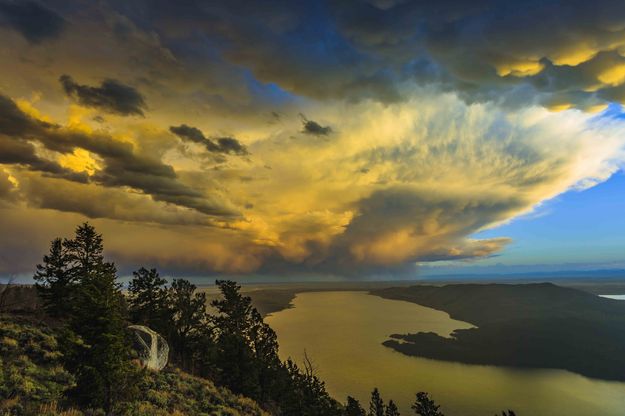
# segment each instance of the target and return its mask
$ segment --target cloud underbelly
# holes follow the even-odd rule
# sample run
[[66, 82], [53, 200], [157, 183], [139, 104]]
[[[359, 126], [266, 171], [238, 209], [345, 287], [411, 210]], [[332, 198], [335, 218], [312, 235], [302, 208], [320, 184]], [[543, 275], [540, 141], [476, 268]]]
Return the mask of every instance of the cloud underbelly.
[[[29, 157], [1, 157], [3, 180], [0, 195], [8, 206], [28, 208], [20, 219], [32, 222], [37, 209], [76, 213], [104, 222], [116, 234], [108, 238], [112, 250], [125, 265], [156, 261], [167, 270], [196, 274], [214, 272], [236, 273], [298, 271], [361, 275], [369, 273], [412, 271], [418, 262], [483, 258], [495, 255], [511, 242], [506, 236], [481, 240], [470, 237], [477, 232], [511, 220], [569, 189], [589, 187], [608, 178], [622, 164], [625, 136], [619, 123], [608, 115], [593, 116], [576, 110], [553, 113], [537, 106], [511, 112], [491, 104], [468, 104], [455, 95], [410, 85], [412, 98], [400, 103], [382, 104], [374, 101], [311, 103], [305, 113], [332, 130], [323, 140], [302, 130], [300, 116], [296, 113], [273, 132], [260, 134], [251, 129], [238, 132], [237, 137], [257, 136], [254, 141], [238, 145], [245, 152], [217, 152], [206, 146], [207, 140], [180, 140], [178, 128], [171, 132], [168, 125], [152, 127], [152, 136], [136, 135], [135, 143], [120, 142], [114, 134], [91, 134], [29, 118], [7, 103], [7, 113], [24, 122], [20, 130], [8, 121], [0, 138], [7, 148], [27, 147]], [[84, 164], [66, 162], [71, 151], [87, 160], [99, 160], [95, 169], [78, 172]], [[141, 152], [157, 141], [158, 147], [149, 158]], [[150, 241], [137, 244], [138, 231], [150, 236]], [[70, 192], [70, 198], [52, 190]]]

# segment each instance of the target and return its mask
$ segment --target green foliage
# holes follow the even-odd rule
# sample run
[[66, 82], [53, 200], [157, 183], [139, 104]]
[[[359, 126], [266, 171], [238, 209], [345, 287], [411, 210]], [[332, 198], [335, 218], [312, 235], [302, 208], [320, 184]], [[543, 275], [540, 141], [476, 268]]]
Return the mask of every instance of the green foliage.
[[254, 401], [234, 394], [226, 389], [217, 387], [210, 381], [188, 375], [178, 370], [149, 373], [140, 384], [140, 394], [135, 401], [123, 403], [117, 410], [120, 414], [131, 416], [201, 415], [228, 415], [237, 416], [241, 415], [260, 416], [266, 414]]
[[77, 383], [71, 394], [78, 402], [95, 407], [101, 407], [108, 411], [117, 402], [133, 394], [132, 387], [137, 376], [137, 368], [131, 364], [132, 353], [127, 331], [125, 299], [117, 282], [116, 270], [113, 264], [104, 261], [102, 238], [91, 225], [85, 223], [76, 228], [75, 239], [55, 240], [51, 243], [49, 255], [45, 256], [43, 265], [38, 265], [35, 277], [49, 315], [62, 318], [65, 325], [61, 339], [63, 349], [66, 353], [64, 359], [65, 367], [75, 376]]
[[180, 364], [187, 369], [192, 367], [191, 359], [193, 354], [193, 344], [199, 340], [207, 328], [206, 303], [207, 302], [205, 293], [196, 292], [197, 287], [186, 280], [182, 279], [174, 279], [168, 292], [167, 297], [168, 306], [170, 313], [170, 329], [166, 332], [170, 333], [169, 340]]
[[138, 324], [145, 325], [162, 334], [167, 336], [169, 328], [168, 324], [170, 316], [170, 311], [168, 307], [168, 293], [166, 287], [167, 281], [159, 275], [156, 269], [147, 269], [143, 267], [133, 273], [133, 278], [128, 287], [128, 296], [129, 312], [131, 320]]
[[277, 407], [282, 415], [313, 416], [327, 416], [342, 415], [344, 411], [343, 407], [327, 393], [324, 383], [315, 375], [310, 360], [305, 355], [304, 370], [300, 369], [293, 361], [281, 362], [278, 355], [278, 344], [276, 334], [263, 320], [259, 312], [252, 307], [250, 298], [241, 294], [239, 285], [231, 281], [216, 281], [223, 297], [213, 301], [212, 305], [217, 313], [211, 317], [215, 339], [215, 364], [219, 382], [237, 392], [244, 394], [257, 400], [269, 407]]
[[80, 402], [109, 410], [115, 402], [128, 398], [132, 393], [133, 379], [136, 375], [137, 369], [131, 362], [132, 352], [126, 328], [122, 296], [114, 282], [115, 277], [108, 274], [97, 274], [91, 276], [81, 284], [75, 305], [77, 312], [70, 323], [71, 332], [77, 336], [74, 340], [71, 336], [65, 336], [63, 345], [69, 352], [66, 362], [67, 368], [77, 376], [78, 385], [73, 393]]
[[75, 276], [70, 270], [68, 251], [65, 245], [59, 237], [51, 242], [49, 254], [43, 256], [43, 264], [36, 265], [36, 271], [34, 278], [39, 295], [43, 302], [44, 307], [47, 313], [52, 317], [63, 318], [69, 316], [75, 285]]
[[380, 395], [380, 394], [377, 388], [374, 388], [371, 394], [369, 409], [369, 416], [384, 416], [385, 410], [384, 402]]
[[[70, 408], [76, 405], [65, 400], [64, 393], [76, 385], [74, 377], [62, 368], [63, 358], [55, 336], [64, 337], [68, 335], [61, 329], [54, 331], [44, 324], [10, 316], [1, 316], [0, 324], [0, 415], [5, 416], [104, 416], [107, 412], [96, 407], [82, 405], [80, 410]], [[136, 380], [136, 389], [133, 397], [113, 404], [111, 413], [120, 416], [199, 415], [229, 415], [234, 416], [252, 415], [267, 416], [254, 401], [234, 394], [225, 388], [217, 387], [210, 381], [188, 375], [178, 370], [157, 372], [146, 372]], [[59, 403], [70, 409], [65, 411]]]
[[346, 416], [366, 416], [366, 413], [359, 401], [351, 396], [347, 396], [346, 412]]
[[389, 400], [389, 402], [386, 408], [385, 415], [386, 416], [400, 416], [400, 413], [397, 406], [396, 405], [393, 401], [394, 400]]
[[324, 382], [315, 375], [309, 360], [305, 357], [304, 363], [306, 367], [302, 371], [292, 360], [287, 360], [283, 367], [286, 371], [286, 378], [281, 379], [283, 383], [279, 399], [280, 408], [283, 415], [322, 416], [344, 415], [344, 408], [334, 399], [330, 396], [326, 390]]
[[439, 410], [440, 406], [435, 403], [429, 396], [427, 392], [420, 392], [416, 394], [416, 398], [415, 403], [411, 407], [417, 415], [424, 416], [444, 416], [444, 414]]
[[251, 298], [241, 295], [239, 285], [231, 281], [217, 281], [216, 283], [222, 293], [222, 298], [214, 300], [211, 304], [218, 313], [210, 318], [215, 330], [216, 353], [219, 381], [235, 391], [256, 399], [265, 400], [271, 396], [272, 385], [275, 380], [275, 374], [280, 365], [276, 335], [272, 329], [264, 323], [261, 316], [251, 305]]
[[5, 316], [0, 318], [0, 414], [7, 415], [37, 415], [41, 406], [61, 401], [66, 390], [75, 386], [74, 379], [62, 366], [62, 355], [59, 351], [56, 339], [49, 328], [36, 325], [26, 320], [15, 320]]

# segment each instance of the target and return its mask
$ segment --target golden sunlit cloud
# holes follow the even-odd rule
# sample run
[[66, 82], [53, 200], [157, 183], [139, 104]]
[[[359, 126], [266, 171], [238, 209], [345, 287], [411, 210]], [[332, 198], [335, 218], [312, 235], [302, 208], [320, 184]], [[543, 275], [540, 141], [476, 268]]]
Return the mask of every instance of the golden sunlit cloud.
[[[246, 10], [245, 17], [228, 2], [208, 8], [192, 1], [182, 11], [174, 3], [165, 11], [156, 3], [148, 14], [142, 2], [130, 9], [105, 1], [57, 11], [68, 23], [41, 37], [28, 29], [0, 25], [0, 58], [12, 64], [0, 67], [0, 205], [3, 230], [32, 232], [36, 223], [47, 236], [27, 247], [3, 232], [0, 248], [9, 253], [24, 253], [0, 264], [1, 273], [27, 272], [51, 236], [70, 232], [76, 222], [91, 219], [105, 233], [109, 250], [124, 267], [151, 262], [178, 273], [272, 273], [279, 271], [348, 274], [409, 271], [420, 262], [477, 259], [496, 255], [511, 242], [507, 237], [476, 239], [473, 234], [510, 221], [566, 191], [592, 186], [610, 177], [622, 165], [625, 140], [622, 123], [610, 116], [611, 104], [625, 101], [625, 26], [617, 17], [625, 13], [616, 3], [607, 15], [597, 14], [595, 4], [564, 5], [560, 17], [539, 6], [520, 16], [494, 3], [486, 14], [457, 8], [457, 2], [442, 1], [432, 8], [420, 2], [332, 4], [320, 12], [328, 44], [320, 48], [319, 39], [306, 25], [309, 10], [297, 1], [283, 8], [279, 25], [257, 8]], [[542, 23], [528, 32], [528, 23]]]

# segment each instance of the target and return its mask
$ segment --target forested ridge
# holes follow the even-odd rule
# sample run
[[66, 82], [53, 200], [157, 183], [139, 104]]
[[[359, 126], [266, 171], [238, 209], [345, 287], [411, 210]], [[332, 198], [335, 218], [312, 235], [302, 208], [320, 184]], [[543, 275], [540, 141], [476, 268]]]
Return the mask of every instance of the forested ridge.
[[[119, 282], [115, 265], [104, 258], [102, 238], [91, 225], [86, 223], [77, 227], [74, 239], [54, 239], [34, 276], [42, 309], [31, 314], [0, 313], [0, 346], [2, 369], [0, 373], [0, 415], [211, 415], [396, 416], [400, 414], [394, 400], [384, 401], [377, 389], [373, 390], [367, 412], [355, 398], [349, 396], [345, 404], [330, 396], [306, 354], [301, 367], [290, 359], [283, 361], [279, 358], [277, 336], [234, 281], [216, 280], [221, 296], [211, 301], [208, 309], [206, 296], [187, 280], [174, 278], [170, 283], [154, 269], [141, 268], [135, 271], [125, 294]], [[168, 367], [161, 371], [153, 371], [142, 366], [133, 347], [129, 330], [131, 324], [145, 325], [163, 336], [170, 347]], [[418, 392], [413, 407], [414, 414], [424, 416], [441, 416], [440, 407], [424, 392]]]
[[611, 380], [625, 381], [625, 302], [600, 297], [575, 289], [561, 287], [550, 283], [513, 285], [505, 284], [458, 284], [439, 287], [422, 285], [403, 288], [378, 289], [370, 293], [387, 298], [407, 301], [448, 312], [452, 318], [475, 324], [476, 328], [456, 330], [451, 338], [445, 338], [433, 333], [395, 334], [383, 344], [405, 354], [468, 363], [524, 367], [565, 369], [587, 376]]

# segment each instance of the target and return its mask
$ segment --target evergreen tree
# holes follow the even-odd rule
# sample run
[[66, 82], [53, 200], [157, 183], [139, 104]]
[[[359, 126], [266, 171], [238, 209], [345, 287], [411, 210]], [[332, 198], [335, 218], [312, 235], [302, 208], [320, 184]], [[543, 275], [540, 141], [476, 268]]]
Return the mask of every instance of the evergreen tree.
[[239, 285], [232, 281], [223, 281], [217, 280], [216, 284], [220, 289], [222, 297], [211, 302], [212, 306], [216, 309], [217, 314], [211, 317], [216, 332], [217, 364], [220, 382], [236, 392], [247, 395], [258, 400], [261, 395], [261, 388], [259, 378], [259, 367], [249, 333], [252, 311], [251, 298], [241, 295]]
[[67, 259], [69, 266], [69, 273], [74, 281], [80, 282], [94, 273], [116, 273], [115, 267], [112, 263], [104, 262], [103, 255], [103, 243], [102, 236], [96, 232], [95, 228], [88, 223], [84, 223], [76, 228], [75, 239], [64, 239], [63, 244], [66, 251]]
[[218, 329], [223, 333], [239, 333], [243, 334], [248, 329], [249, 319], [252, 312], [251, 298], [240, 293], [241, 286], [234, 281], [222, 280], [217, 280], [215, 283], [221, 293], [221, 298], [213, 300], [211, 304], [219, 314], [213, 317], [213, 322]]
[[70, 266], [69, 273], [76, 282], [76, 289], [74, 294], [72, 312], [65, 335], [62, 339], [66, 352], [65, 359], [67, 368], [75, 375], [78, 384], [72, 393], [78, 401], [94, 407], [101, 407], [110, 413], [114, 404], [131, 396], [133, 392], [132, 387], [139, 371], [131, 362], [132, 352], [126, 327], [126, 311], [124, 298], [117, 280], [115, 265], [104, 261], [102, 239], [92, 226], [86, 223], [76, 228], [76, 239], [64, 241]]
[[[217, 366], [217, 352], [215, 343], [214, 328], [208, 323], [199, 328], [194, 336], [189, 346], [191, 357], [192, 367], [190, 370], [193, 374], [216, 381], [219, 374], [219, 370]], [[205, 319], [209, 321], [209, 316]]]
[[280, 398], [280, 409], [282, 414], [290, 416], [340, 416], [344, 415], [345, 410], [343, 406], [330, 396], [325, 388], [325, 384], [315, 374], [310, 364], [310, 360], [305, 359], [305, 367], [302, 371], [293, 361], [289, 359], [284, 364], [284, 368], [288, 373], [287, 383], [283, 386]]
[[277, 335], [269, 325], [264, 322], [262, 317], [256, 309], [252, 307], [250, 315], [249, 339], [255, 363], [255, 369], [257, 373], [260, 390], [259, 400], [263, 402], [267, 401], [272, 395], [277, 374], [281, 366], [281, 362], [278, 355], [278, 346]]
[[400, 416], [400, 413], [397, 406], [396, 405], [393, 401], [394, 400], [389, 400], [389, 402], [386, 408], [385, 416]]
[[383, 401], [377, 388], [374, 389], [371, 394], [370, 406], [369, 407], [369, 416], [384, 416], [385, 410], [384, 402]]
[[416, 414], [422, 416], [444, 416], [444, 414], [439, 411], [440, 406], [436, 404], [433, 400], [429, 398], [428, 393], [424, 392], [420, 392], [416, 394], [416, 398], [415, 402], [412, 407]]
[[75, 279], [69, 269], [69, 259], [65, 248], [61, 239], [57, 238], [51, 242], [49, 254], [43, 256], [43, 264], [36, 265], [36, 272], [34, 276], [35, 284], [39, 295], [43, 302], [44, 309], [51, 317], [64, 318], [69, 315], [72, 302], [72, 294], [75, 287]]
[[366, 416], [366, 412], [365, 411], [362, 407], [359, 401], [351, 396], [348, 396], [347, 399], [346, 412], [346, 416]]
[[167, 297], [168, 293], [165, 287], [167, 281], [160, 277], [156, 269], [152, 269], [148, 270], [143, 267], [133, 273], [133, 278], [129, 284], [128, 291], [128, 298], [130, 318], [134, 323], [145, 325], [158, 332], [165, 337], [169, 336], [170, 309], [168, 306]]
[[174, 279], [168, 291], [167, 302], [171, 312], [171, 328], [169, 338], [171, 340], [173, 349], [181, 366], [186, 369], [193, 368], [192, 357], [192, 349], [193, 345], [202, 334], [207, 324], [206, 307], [206, 293], [196, 293], [196, 286], [183, 279]]
[[283, 364], [278, 357], [278, 344], [276, 334], [263, 320], [261, 315], [251, 304], [251, 299], [241, 294], [239, 285], [231, 281], [216, 281], [222, 293], [222, 297], [211, 302], [218, 313], [211, 317], [215, 329], [216, 366], [219, 370], [219, 381], [236, 392], [247, 395], [266, 405], [274, 403], [278, 405], [282, 415], [313, 416], [332, 416], [342, 414], [345, 409], [327, 393], [324, 383], [316, 376], [310, 358], [305, 354], [303, 370], [290, 360]]

